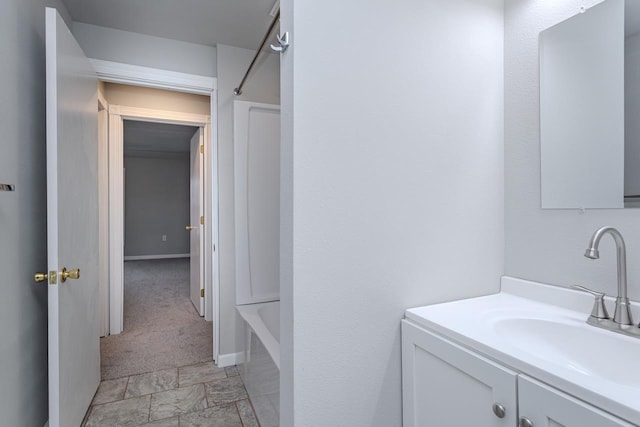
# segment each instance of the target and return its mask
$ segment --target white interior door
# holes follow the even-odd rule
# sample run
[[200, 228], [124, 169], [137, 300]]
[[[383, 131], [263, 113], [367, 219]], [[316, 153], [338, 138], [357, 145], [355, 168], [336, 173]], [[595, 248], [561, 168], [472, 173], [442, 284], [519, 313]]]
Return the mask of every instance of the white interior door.
[[[98, 178], [97, 79], [89, 62], [55, 9], [46, 8], [47, 150], [48, 341], [49, 409], [49, 427], [79, 426], [99, 384], [100, 374], [98, 286]], [[80, 277], [64, 280], [64, 267], [70, 271], [81, 269]]]
[[202, 238], [204, 225], [203, 216], [203, 148], [204, 146], [203, 129], [199, 128], [194, 134], [191, 140], [191, 167], [190, 190], [190, 271], [190, 289], [191, 299], [200, 316], [204, 316], [204, 274], [203, 270], [204, 264], [201, 258], [204, 251], [203, 245], [204, 239]]

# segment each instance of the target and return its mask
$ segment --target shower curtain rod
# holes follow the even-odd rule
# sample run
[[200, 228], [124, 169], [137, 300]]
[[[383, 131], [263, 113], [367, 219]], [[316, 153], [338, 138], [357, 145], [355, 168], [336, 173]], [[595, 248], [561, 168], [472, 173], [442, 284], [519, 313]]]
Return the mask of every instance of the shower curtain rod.
[[262, 51], [267, 41], [279, 19], [280, 15], [280, 11], [279, 8], [275, 15], [273, 20], [262, 41], [242, 80], [239, 86], [234, 89], [233, 93], [237, 96], [242, 94], [242, 89], [244, 85], [247, 78], [255, 64], [257, 59]]

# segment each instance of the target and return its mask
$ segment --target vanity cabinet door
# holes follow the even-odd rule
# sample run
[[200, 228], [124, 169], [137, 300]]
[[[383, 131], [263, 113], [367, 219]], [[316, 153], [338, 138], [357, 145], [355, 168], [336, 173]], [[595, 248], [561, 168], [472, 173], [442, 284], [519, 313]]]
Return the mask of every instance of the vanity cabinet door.
[[[518, 381], [520, 426], [547, 427], [633, 427], [633, 424], [628, 423], [599, 409], [524, 375], [520, 375]], [[532, 424], [523, 423], [523, 418], [528, 419]]]
[[[517, 405], [516, 401], [517, 377], [516, 373], [415, 325], [403, 319], [402, 324], [402, 357], [403, 427], [431, 427], [454, 426], [512, 427], [517, 425]], [[497, 406], [495, 410], [502, 418], [494, 413], [494, 407], [497, 403], [504, 411], [503, 415]]]

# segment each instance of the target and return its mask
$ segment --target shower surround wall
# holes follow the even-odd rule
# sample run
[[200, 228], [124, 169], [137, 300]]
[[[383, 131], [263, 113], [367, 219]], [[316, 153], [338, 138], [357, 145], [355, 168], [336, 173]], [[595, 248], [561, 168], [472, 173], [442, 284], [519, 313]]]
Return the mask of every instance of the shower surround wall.
[[491, 0], [410, 0], [361, 2], [282, 0], [281, 32], [291, 31], [292, 46], [281, 56], [282, 84], [281, 307], [281, 426], [401, 426], [400, 320], [407, 307], [497, 292], [503, 268], [503, 2]]
[[505, 7], [505, 270], [506, 275], [563, 286], [579, 284], [616, 296], [616, 250], [612, 239], [603, 239], [598, 262], [582, 257], [590, 236], [601, 225], [610, 225], [620, 229], [627, 243], [628, 259], [629, 298], [640, 300], [640, 262], [633, 262], [640, 258], [640, 209], [606, 209], [588, 210], [583, 213], [577, 210], [540, 210], [540, 159], [538, 35], [541, 31], [578, 13], [582, 6], [591, 7], [600, 1], [567, 0], [560, 2], [540, 0], [507, 0]]
[[245, 349], [244, 340], [244, 323], [236, 311], [235, 241], [234, 162], [233, 119], [233, 106], [235, 100], [258, 102], [270, 104], [280, 104], [279, 68], [279, 57], [274, 54], [263, 54], [251, 76], [247, 81], [241, 96], [233, 96], [233, 90], [237, 87], [254, 55], [255, 51], [222, 45], [217, 45], [218, 105], [218, 146], [219, 190], [220, 299], [220, 322], [221, 326], [220, 335], [220, 361], [225, 365], [234, 365]]

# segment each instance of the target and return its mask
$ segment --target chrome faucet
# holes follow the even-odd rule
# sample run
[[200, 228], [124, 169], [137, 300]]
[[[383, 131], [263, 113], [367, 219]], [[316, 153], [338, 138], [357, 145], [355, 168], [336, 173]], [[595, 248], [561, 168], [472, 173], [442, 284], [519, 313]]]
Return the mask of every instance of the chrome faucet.
[[624, 240], [620, 232], [612, 227], [606, 226], [597, 230], [590, 239], [589, 246], [584, 255], [586, 257], [594, 260], [599, 258], [599, 253], [598, 249], [601, 238], [606, 234], [610, 234], [615, 239], [617, 258], [617, 267], [618, 295], [615, 302], [614, 322], [621, 325], [633, 325], [632, 315], [630, 309], [630, 302], [627, 293], [626, 255], [626, 248]]
[[599, 253], [598, 249], [601, 238], [606, 234], [610, 234], [615, 241], [617, 251], [617, 261], [618, 295], [615, 302], [615, 311], [613, 319], [609, 317], [604, 300], [605, 294], [580, 286], [574, 285], [572, 288], [589, 293], [595, 297], [594, 304], [591, 314], [587, 319], [587, 323], [593, 326], [640, 339], [640, 325], [636, 326], [633, 323], [629, 300], [627, 294], [626, 259], [626, 247], [622, 236], [619, 231], [612, 227], [605, 226], [597, 230], [592, 236], [584, 256], [591, 259], [599, 259]]

